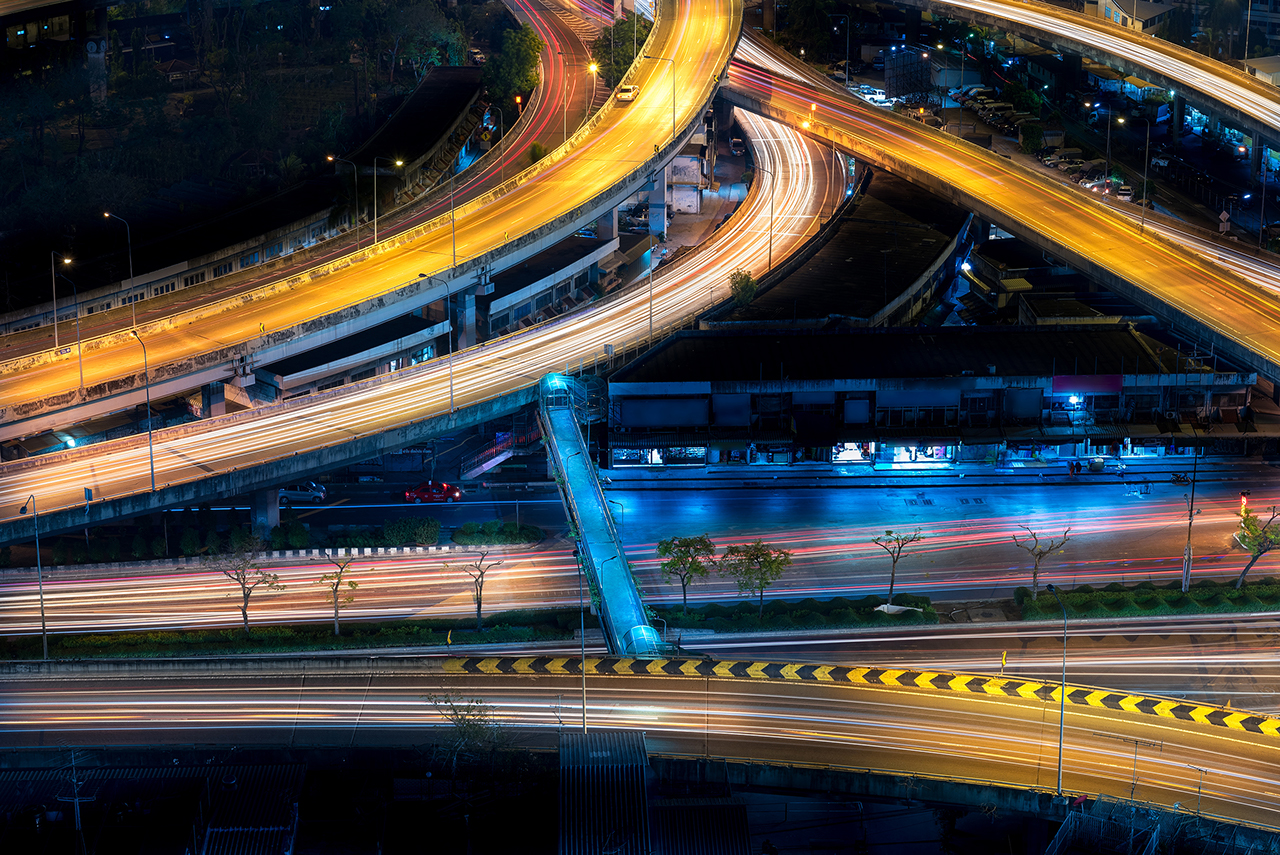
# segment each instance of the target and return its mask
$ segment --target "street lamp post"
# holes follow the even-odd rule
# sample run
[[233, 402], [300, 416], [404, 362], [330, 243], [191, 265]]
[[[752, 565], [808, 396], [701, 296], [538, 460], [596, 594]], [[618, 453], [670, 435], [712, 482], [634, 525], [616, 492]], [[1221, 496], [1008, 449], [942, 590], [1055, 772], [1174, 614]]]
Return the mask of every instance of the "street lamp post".
[[648, 235], [648, 243], [649, 247], [648, 252], [649, 257], [648, 262], [648, 284], [649, 310], [648, 315], [649, 337], [649, 346], [652, 347], [654, 338], [653, 337], [653, 276], [654, 260], [652, 255], [653, 243], [653, 236], [651, 231]]
[[845, 90], [848, 90], [849, 80], [849, 62], [850, 58], [849, 45], [849, 37], [850, 23], [849, 16], [844, 14], [833, 14], [829, 13], [827, 17], [836, 18], [843, 18], [846, 26], [846, 53], [844, 81]]
[[[563, 140], [567, 141], [568, 137], [567, 126], [567, 111], [568, 97], [567, 92], [568, 70], [566, 68], [561, 70], [563, 74], [562, 81], [562, 127]], [[562, 57], [568, 56], [564, 51], [557, 51], [557, 54]]]
[[360, 247], [359, 232], [360, 204], [358, 190], [358, 167], [350, 160], [340, 157], [332, 155], [328, 155], [327, 160], [331, 162], [340, 161], [351, 165], [353, 170], [354, 200], [354, 217], [356, 237], [356, 248]]
[[490, 108], [498, 112], [499, 120], [499, 137], [498, 141], [499, 147], [499, 156], [501, 176], [502, 183], [505, 183], [505, 163], [502, 155], [503, 141], [505, 129], [505, 120], [503, 112], [500, 107], [495, 105]]
[[596, 75], [600, 69], [597, 63], [592, 62], [588, 65], [588, 70], [592, 77], [592, 84], [591, 97], [585, 99], [583, 124], [585, 124], [590, 116], [590, 109], [594, 102], [596, 82]]
[[676, 138], [676, 67], [673, 59], [646, 55], [643, 58], [661, 61], [671, 62], [672, 82], [672, 139], [673, 145]]
[[774, 224], [774, 200], [773, 185], [775, 177], [773, 171], [755, 164], [754, 169], [759, 171], [763, 171], [770, 176], [770, 222], [768, 236], [768, 265], [767, 272], [771, 272], [772, 266], [772, 239]]
[[55, 350], [59, 350], [58, 327], [58, 315], [56, 293], [56, 258], [61, 258], [64, 265], [68, 265], [72, 263], [72, 259], [54, 251], [51, 251], [51, 288], [53, 304], [53, 321], [55, 344]]
[[455, 412], [454, 389], [452, 362], [453, 350], [452, 341], [454, 329], [453, 319], [454, 315], [451, 303], [450, 283], [438, 277], [433, 277], [421, 272], [418, 278], [434, 278], [442, 282], [446, 288], [445, 310], [448, 323], [447, 337], [448, 347], [447, 367], [448, 369], [450, 412]]
[[75, 310], [78, 366], [79, 370], [79, 388], [82, 392], [84, 388], [82, 346], [82, 342], [80, 330], [78, 295], [78, 290], [74, 282], [63, 274], [59, 273], [59, 276], [72, 285]]
[[1191, 539], [1193, 521], [1198, 512], [1194, 508], [1194, 502], [1196, 483], [1198, 471], [1198, 448], [1193, 453], [1193, 469], [1190, 495], [1186, 498], [1188, 506], [1188, 524], [1186, 545], [1184, 551], [1184, 562], [1182, 584], [1181, 589], [1184, 594], [1189, 590], [1193, 557]]
[[33, 493], [20, 509], [20, 514], [26, 514], [29, 506], [33, 514], [37, 561], [37, 571], [42, 642], [42, 651], [43, 659], [48, 660], [48, 644], [44, 602], [43, 594], [42, 569], [39, 539], [39, 532], [38, 513]]
[[373, 226], [374, 243], [376, 244], [378, 240], [378, 208], [377, 179], [378, 173], [377, 162], [382, 159], [398, 168], [403, 166], [403, 161], [398, 159], [393, 161], [390, 157], [376, 156], [373, 159], [373, 176], [374, 184], [373, 213], [374, 213]]
[[130, 304], [132, 312], [132, 326], [136, 327], [136, 302], [134, 291], [135, 286], [133, 260], [131, 244], [131, 230], [127, 221], [117, 215], [108, 212], [104, 212], [104, 218], [113, 218], [125, 223], [126, 227], [130, 277]]
[[154, 494], [156, 487], [152, 422], [152, 418], [149, 391], [149, 372], [146, 346], [135, 328], [131, 332], [142, 347], [144, 359], [144, 386], [146, 390], [146, 405], [148, 432], [148, 444], [150, 467], [151, 490]]
[[1058, 797], [1063, 795], [1063, 756], [1066, 688], [1066, 661], [1067, 639], [1067, 613], [1057, 589], [1053, 584], [1046, 585], [1046, 590], [1053, 594], [1061, 608], [1063, 616], [1063, 637], [1062, 674], [1060, 694], [1060, 725], [1058, 755], [1058, 767], [1057, 790]]
[[[1145, 212], [1148, 200], [1148, 172], [1150, 160], [1149, 152], [1150, 144], [1150, 134], [1151, 124], [1150, 120], [1144, 117], [1137, 117], [1146, 124], [1146, 130], [1144, 156], [1144, 163], [1141, 208], [1140, 217], [1140, 234], [1144, 234], [1145, 224]], [[1122, 124], [1125, 122], [1124, 117], [1120, 117], [1118, 121]]]

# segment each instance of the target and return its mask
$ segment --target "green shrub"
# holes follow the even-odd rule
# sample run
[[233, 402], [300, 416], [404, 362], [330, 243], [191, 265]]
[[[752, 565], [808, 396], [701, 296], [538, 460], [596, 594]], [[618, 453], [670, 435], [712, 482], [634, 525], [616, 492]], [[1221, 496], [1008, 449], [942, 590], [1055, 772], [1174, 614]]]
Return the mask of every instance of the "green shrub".
[[201, 543], [198, 531], [194, 528], [190, 527], [183, 529], [179, 542], [179, 548], [184, 556], [193, 556], [198, 554], [201, 549]]
[[1014, 596], [1015, 603], [1020, 607], [1025, 605], [1025, 603], [1031, 600], [1031, 591], [1028, 587], [1020, 586], [1015, 589]]
[[1102, 590], [1112, 593], [1122, 593], [1126, 591], [1126, 589], [1124, 585], [1118, 582], [1111, 582]]
[[222, 539], [216, 530], [211, 529], [206, 533], [204, 544], [206, 554], [213, 555], [219, 554], [222, 549]]
[[135, 560], [144, 560], [149, 557], [149, 551], [147, 543], [147, 538], [140, 532], [135, 534], [132, 540], [130, 553]]
[[481, 527], [481, 533], [491, 538], [495, 537], [501, 532], [502, 524], [500, 520], [488, 520]]
[[12, 566], [12, 554], [10, 546], [0, 547], [0, 567], [6, 568]]
[[310, 544], [310, 540], [309, 533], [304, 525], [300, 521], [294, 520], [287, 526], [285, 534], [286, 546], [290, 549], [299, 550], [307, 548]]
[[1071, 593], [1080, 594], [1093, 594], [1096, 592], [1094, 588], [1086, 583], [1075, 588]]
[[1148, 580], [1144, 580], [1136, 586], [1138, 590], [1150, 591], [1154, 591], [1157, 587], [1152, 582]]

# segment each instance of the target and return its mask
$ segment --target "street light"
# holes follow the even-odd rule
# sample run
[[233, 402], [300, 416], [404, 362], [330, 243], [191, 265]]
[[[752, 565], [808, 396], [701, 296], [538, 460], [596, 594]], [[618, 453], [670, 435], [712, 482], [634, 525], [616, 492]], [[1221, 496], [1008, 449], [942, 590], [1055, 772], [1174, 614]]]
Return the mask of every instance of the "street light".
[[500, 107], [495, 105], [490, 108], [498, 112], [499, 120], [499, 137], [498, 141], [499, 147], [499, 157], [502, 183], [505, 183], [505, 162], [502, 156], [502, 152], [505, 124], [503, 112]]
[[450, 283], [438, 277], [434, 277], [424, 273], [418, 273], [419, 278], [436, 279], [444, 284], [446, 288], [445, 310], [449, 325], [447, 333], [448, 351], [447, 365], [448, 369], [450, 407], [451, 414], [455, 411], [452, 360], [453, 352], [452, 341], [454, 329], [453, 320], [454, 315], [451, 304]]
[[82, 392], [84, 388], [83, 371], [82, 344], [80, 329], [78, 298], [78, 290], [74, 282], [63, 274], [59, 273], [58, 276], [71, 284], [73, 288], [73, 298], [75, 302], [77, 350], [79, 373], [79, 388]]
[[588, 67], [588, 71], [592, 75], [593, 83], [591, 95], [591, 99], [585, 99], [584, 116], [583, 123], [585, 124], [589, 117], [591, 107], [594, 101], [596, 81], [595, 75], [599, 72], [599, 67], [597, 63], [591, 62]]
[[1058, 797], [1063, 795], [1063, 755], [1066, 685], [1067, 618], [1067, 612], [1056, 587], [1052, 584], [1048, 584], [1045, 589], [1053, 595], [1062, 609], [1063, 619], [1063, 636], [1062, 675], [1060, 695], [1060, 725], [1058, 759], [1058, 768], [1057, 791]]
[[20, 509], [20, 514], [26, 514], [29, 506], [33, 514], [35, 533], [37, 560], [37, 569], [41, 626], [43, 659], [48, 660], [48, 644], [42, 581], [42, 569], [39, 540], [39, 533], [38, 512], [36, 508], [34, 495], [32, 494]]
[[774, 182], [775, 177], [772, 171], [757, 164], [754, 168], [759, 171], [763, 171], [770, 176], [770, 222], [768, 236], [768, 265], [767, 272], [771, 272], [772, 266], [772, 239], [774, 224], [774, 195], [772, 185]]
[[673, 59], [646, 55], [643, 58], [661, 61], [665, 61], [671, 63], [672, 79], [672, 139], [673, 145], [676, 138], [676, 67]]
[[68, 265], [72, 263], [72, 259], [54, 251], [51, 251], [51, 287], [53, 303], [53, 321], [55, 344], [55, 350], [59, 350], [58, 329], [58, 318], [56, 294], [56, 269], [55, 258], [62, 258], [63, 264]]
[[151, 490], [154, 494], [156, 489], [151, 406], [149, 392], [149, 373], [146, 347], [135, 328], [131, 332], [142, 347], [144, 359], [144, 384], [146, 391], [146, 402], [148, 433], [148, 443], [150, 466]]
[[374, 215], [373, 226], [374, 242], [376, 245], [378, 238], [378, 212], [377, 205], [378, 201], [377, 186], [377, 178], [378, 174], [377, 163], [380, 160], [384, 160], [398, 168], [403, 166], [404, 162], [398, 159], [394, 160], [381, 156], [375, 156], [373, 159], [373, 172], [374, 188], [373, 209]]
[[131, 245], [131, 230], [127, 221], [117, 215], [108, 212], [104, 212], [104, 218], [113, 218], [125, 223], [126, 227], [127, 242], [129, 262], [130, 278], [130, 304], [132, 312], [132, 326], [136, 327], [136, 301], [133, 289], [135, 289], [133, 259]]
[[846, 53], [844, 83], [846, 90], [848, 89], [849, 79], [849, 61], [850, 57], [849, 48], [849, 39], [850, 21], [848, 15], [840, 14], [833, 14], [829, 13], [827, 17], [838, 18], [844, 18], [846, 27]]
[[340, 161], [351, 165], [353, 169], [354, 197], [355, 195], [354, 215], [356, 239], [356, 246], [358, 250], [360, 245], [359, 234], [359, 226], [360, 208], [358, 190], [358, 168], [353, 162], [344, 158], [332, 155], [327, 155], [327, 160], [330, 162]]
[[[1148, 177], [1148, 172], [1150, 160], [1149, 153], [1151, 121], [1144, 117], [1136, 117], [1143, 121], [1146, 125], [1146, 140], [1144, 154], [1144, 164], [1140, 221], [1140, 234], [1144, 234], [1145, 222], [1145, 211], [1147, 207]], [[1118, 120], [1122, 125], [1125, 121], [1123, 116]]]

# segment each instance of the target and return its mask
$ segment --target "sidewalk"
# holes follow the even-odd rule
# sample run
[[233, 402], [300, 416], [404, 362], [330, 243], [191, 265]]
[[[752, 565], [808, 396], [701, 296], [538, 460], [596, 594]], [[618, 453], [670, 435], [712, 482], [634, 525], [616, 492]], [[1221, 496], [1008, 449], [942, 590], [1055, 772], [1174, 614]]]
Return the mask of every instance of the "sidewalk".
[[[832, 464], [807, 462], [787, 465], [769, 464], [715, 464], [695, 469], [628, 468], [600, 471], [606, 489], [740, 489], [791, 487], [850, 488], [952, 486], [1012, 486], [1032, 484], [1054, 484], [1072, 486], [1128, 484], [1138, 488], [1145, 484], [1172, 483], [1172, 473], [1183, 473], [1190, 477], [1193, 461], [1176, 458], [1125, 458], [1123, 471], [1118, 468], [1116, 458], [1106, 457], [1101, 471], [1089, 471], [1090, 458], [1079, 459], [1086, 467], [1079, 475], [1069, 475], [1067, 464], [1076, 458], [1062, 458], [1052, 461], [1018, 460], [998, 465], [975, 462], [916, 464]], [[1230, 457], [1203, 457], [1197, 466], [1197, 481], [1256, 483], [1261, 479], [1274, 479], [1280, 471], [1280, 460]]]

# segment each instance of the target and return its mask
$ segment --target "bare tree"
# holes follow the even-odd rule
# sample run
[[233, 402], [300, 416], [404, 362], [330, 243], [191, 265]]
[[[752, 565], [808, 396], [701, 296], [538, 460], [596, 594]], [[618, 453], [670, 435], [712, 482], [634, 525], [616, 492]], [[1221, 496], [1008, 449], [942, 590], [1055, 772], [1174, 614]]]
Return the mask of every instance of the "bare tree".
[[[482, 600], [486, 574], [490, 570], [502, 564], [502, 561], [493, 562], [487, 565], [484, 562], [488, 555], [488, 551], [480, 553], [478, 560], [461, 567], [473, 580], [473, 598], [476, 608], [477, 632], [483, 631], [482, 614]], [[445, 563], [445, 568], [449, 570], [449, 565]]]
[[1252, 510], [1246, 507], [1241, 511], [1242, 523], [1241, 530], [1237, 537], [1242, 546], [1249, 550], [1251, 554], [1250, 560], [1242, 570], [1234, 588], [1240, 589], [1248, 572], [1261, 557], [1280, 545], [1280, 536], [1270, 528], [1280, 514], [1280, 507], [1272, 506], [1269, 510], [1270, 515], [1265, 524], [1261, 520]]
[[694, 537], [674, 537], [662, 540], [657, 545], [657, 557], [667, 559], [661, 566], [662, 579], [668, 583], [674, 578], [679, 580], [682, 588], [683, 611], [687, 614], [687, 586], [696, 579], [704, 579], [709, 575], [711, 568], [711, 558], [714, 554], [715, 547], [708, 534]]
[[[330, 556], [330, 561], [337, 569], [333, 572], [324, 574], [317, 580], [317, 584], [325, 585], [329, 593], [333, 608], [334, 632], [335, 636], [340, 636], [339, 609], [354, 602], [354, 592], [358, 587], [357, 581], [345, 578], [354, 559], [349, 557], [344, 561]], [[342, 591], [345, 586], [346, 592]]]
[[1024, 525], [1018, 526], [1027, 532], [1027, 536], [1020, 540], [1016, 534], [1011, 536], [1012, 542], [1029, 553], [1034, 561], [1032, 581], [1032, 597], [1034, 602], [1038, 597], [1038, 579], [1042, 561], [1056, 551], [1060, 551], [1069, 540], [1070, 527], [1066, 529], [1060, 539], [1051, 538], [1042, 540], [1040, 535]]
[[464, 752], [492, 751], [508, 747], [514, 736], [496, 719], [492, 706], [478, 699], [463, 697], [450, 692], [441, 695], [429, 694], [425, 697], [454, 728], [454, 740], [448, 748], [451, 762], [455, 764], [459, 755]]
[[896, 580], [896, 566], [907, 546], [925, 539], [918, 527], [913, 533], [908, 534], [886, 530], [884, 535], [872, 539], [873, 543], [879, 546], [887, 552], [891, 559], [891, 574], [888, 595], [888, 600], [891, 604]]
[[285, 590], [285, 586], [279, 582], [278, 574], [273, 573], [257, 565], [257, 554], [261, 549], [263, 540], [255, 534], [246, 539], [232, 552], [223, 559], [218, 567], [219, 572], [238, 585], [241, 598], [240, 608], [242, 615], [244, 633], [248, 635], [250, 631], [248, 613], [250, 597], [260, 587], [275, 591]]

